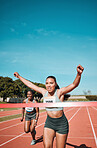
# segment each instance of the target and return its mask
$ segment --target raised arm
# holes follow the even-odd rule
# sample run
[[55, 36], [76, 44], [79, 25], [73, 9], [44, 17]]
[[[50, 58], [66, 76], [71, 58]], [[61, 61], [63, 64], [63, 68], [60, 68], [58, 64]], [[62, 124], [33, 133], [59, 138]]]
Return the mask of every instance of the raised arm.
[[77, 74], [75, 79], [73, 83], [67, 86], [60, 89], [59, 90], [59, 96], [63, 95], [71, 91], [76, 88], [79, 84], [80, 83], [81, 75], [84, 69], [81, 65], [78, 65], [77, 68]]
[[18, 78], [27, 86], [35, 91], [39, 93], [43, 94], [47, 91], [43, 88], [39, 87], [35, 85], [31, 82], [28, 80], [27, 80], [21, 76], [16, 72], [15, 71], [14, 76]]

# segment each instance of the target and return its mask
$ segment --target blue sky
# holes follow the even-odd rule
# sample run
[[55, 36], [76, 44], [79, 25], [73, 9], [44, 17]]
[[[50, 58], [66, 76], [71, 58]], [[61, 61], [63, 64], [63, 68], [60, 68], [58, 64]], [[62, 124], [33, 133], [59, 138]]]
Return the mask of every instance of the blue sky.
[[83, 91], [91, 90], [91, 94], [97, 94], [97, 1], [95, 0], [35, 0], [0, 0], [0, 76], [5, 76], [11, 77], [14, 81], [16, 78], [12, 75], [16, 70], [19, 74], [28, 79], [34, 82], [45, 83], [45, 80], [48, 75], [54, 75], [57, 79], [58, 84], [62, 87], [71, 84], [75, 78], [76, 74], [76, 68], [78, 64], [81, 64], [85, 69], [82, 76], [81, 82], [78, 88], [77, 88], [69, 94], [83, 94]]

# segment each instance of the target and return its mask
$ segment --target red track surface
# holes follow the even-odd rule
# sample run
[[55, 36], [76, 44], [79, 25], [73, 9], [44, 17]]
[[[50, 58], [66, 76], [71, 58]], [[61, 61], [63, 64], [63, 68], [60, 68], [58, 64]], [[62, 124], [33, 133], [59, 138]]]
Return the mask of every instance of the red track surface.
[[[70, 129], [67, 142], [66, 148], [96, 148], [97, 146], [97, 107], [72, 107], [68, 107], [64, 109], [65, 114], [69, 122], [69, 127]], [[32, 139], [30, 133], [29, 134], [25, 134], [24, 131], [23, 122], [20, 122], [20, 118], [12, 120], [3, 122], [0, 123], [0, 146], [3, 148], [31, 148], [29, 147], [38, 148], [43, 148], [43, 143], [42, 139], [44, 123], [46, 118], [46, 112], [41, 112], [40, 115], [37, 127], [36, 128], [36, 133], [37, 131], [36, 137], [37, 141], [36, 145], [32, 146], [30, 144]], [[55, 139], [53, 148], [57, 147], [56, 146], [56, 137]], [[14, 111], [9, 111], [12, 112]], [[18, 113], [18, 110], [17, 111]]]
[[21, 109], [17, 110], [13, 110], [9, 111], [1, 111], [0, 113], [0, 117], [8, 116], [12, 115], [21, 114]]

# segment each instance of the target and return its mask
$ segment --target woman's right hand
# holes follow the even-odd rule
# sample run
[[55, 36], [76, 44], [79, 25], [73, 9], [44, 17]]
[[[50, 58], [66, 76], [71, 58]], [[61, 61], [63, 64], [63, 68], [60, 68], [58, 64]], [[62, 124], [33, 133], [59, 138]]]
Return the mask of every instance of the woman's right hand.
[[14, 76], [17, 78], [19, 78], [19, 73], [18, 72], [14, 72]]
[[21, 123], [23, 120], [23, 118], [21, 118]]

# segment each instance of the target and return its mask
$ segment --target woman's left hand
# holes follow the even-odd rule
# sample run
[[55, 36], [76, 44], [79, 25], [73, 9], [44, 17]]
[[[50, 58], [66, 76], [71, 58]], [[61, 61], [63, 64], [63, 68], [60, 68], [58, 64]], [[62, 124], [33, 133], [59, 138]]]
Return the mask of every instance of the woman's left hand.
[[81, 75], [84, 69], [80, 64], [77, 66], [77, 70], [78, 74], [80, 74]]
[[34, 126], [37, 126], [37, 121], [38, 120], [34, 119]]

